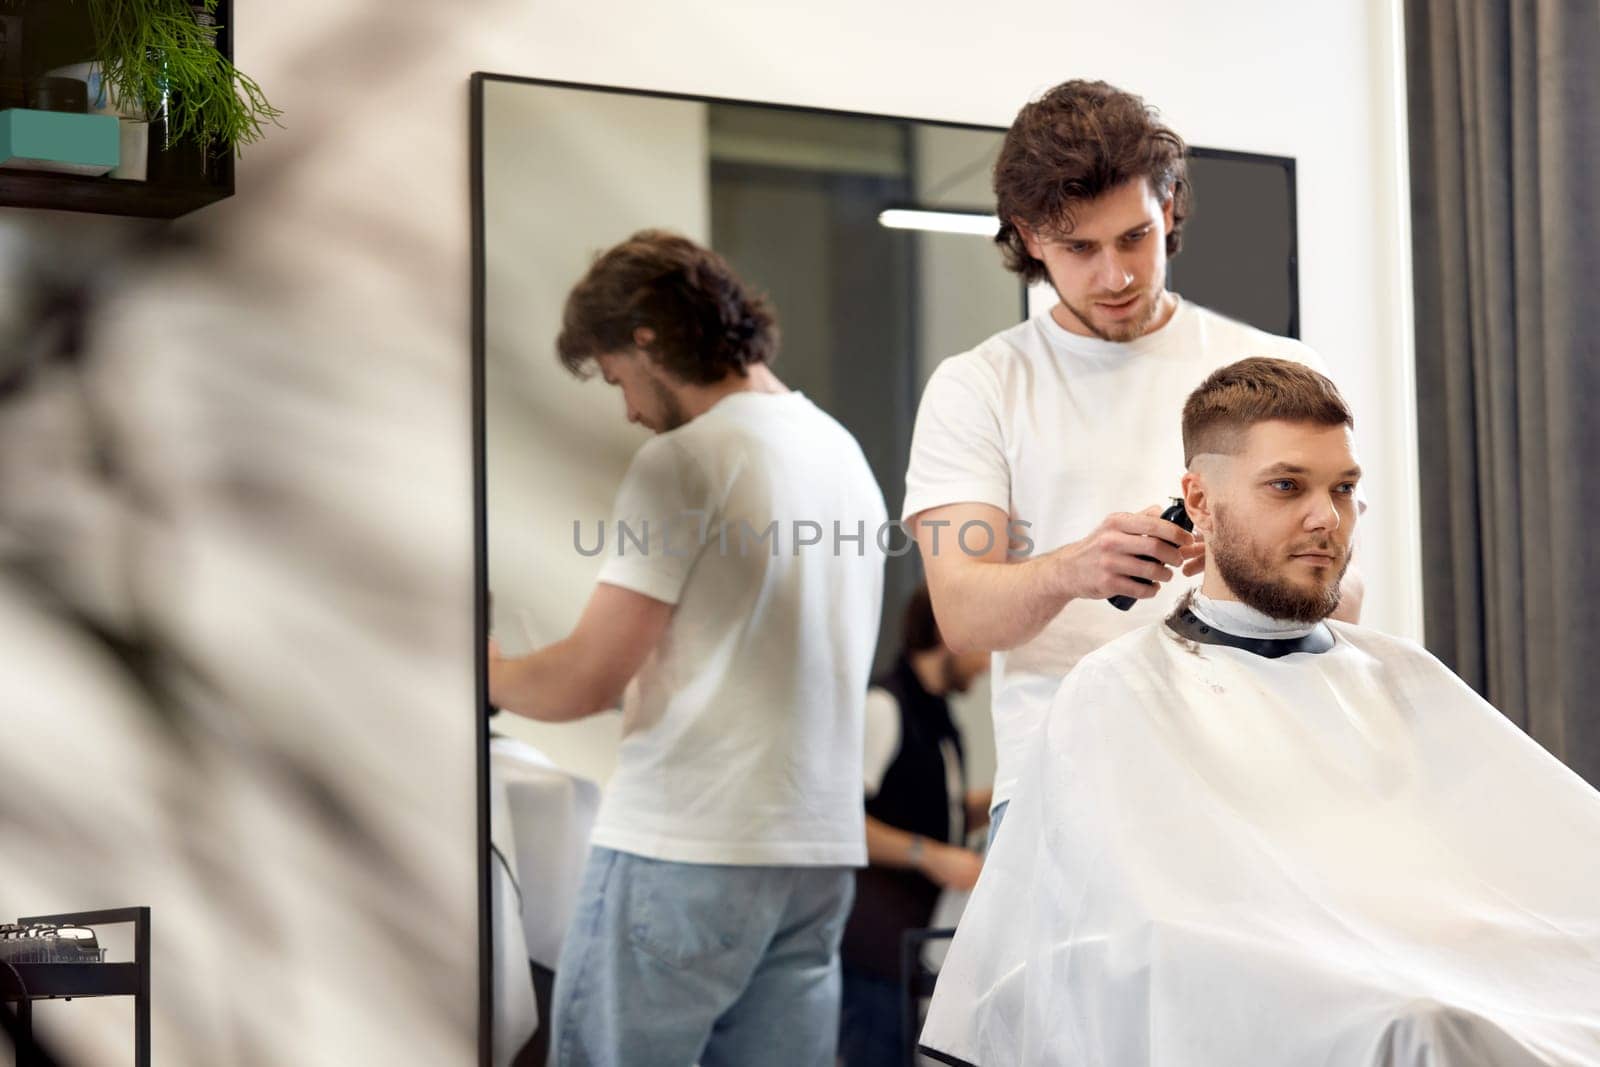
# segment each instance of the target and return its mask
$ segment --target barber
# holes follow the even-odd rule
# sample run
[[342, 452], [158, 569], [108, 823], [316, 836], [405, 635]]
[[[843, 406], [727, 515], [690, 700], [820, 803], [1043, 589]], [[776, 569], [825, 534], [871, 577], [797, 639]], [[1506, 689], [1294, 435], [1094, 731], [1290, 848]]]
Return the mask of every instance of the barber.
[[[992, 652], [997, 766], [991, 834], [998, 831], [1010, 793], [1060, 681], [1083, 655], [1171, 610], [1174, 578], [1201, 570], [1205, 551], [1192, 534], [1158, 517], [1164, 496], [1183, 467], [1179, 412], [1188, 393], [1213, 370], [1247, 356], [1275, 356], [1326, 369], [1306, 345], [1259, 331], [1184, 300], [1165, 286], [1168, 260], [1179, 252], [1190, 203], [1184, 143], [1140, 98], [1101, 82], [1068, 81], [1021, 109], [1004, 141], [993, 173], [1000, 227], [996, 239], [1007, 267], [1029, 284], [1048, 280], [1059, 300], [1047, 310], [941, 363], [926, 386], [916, 421], [903, 515], [917, 538], [941, 631], [952, 650]], [[1360, 580], [1347, 574], [1340, 616], [1353, 621], [1359, 616]], [[1126, 613], [1105, 602], [1119, 594], [1138, 600]]]

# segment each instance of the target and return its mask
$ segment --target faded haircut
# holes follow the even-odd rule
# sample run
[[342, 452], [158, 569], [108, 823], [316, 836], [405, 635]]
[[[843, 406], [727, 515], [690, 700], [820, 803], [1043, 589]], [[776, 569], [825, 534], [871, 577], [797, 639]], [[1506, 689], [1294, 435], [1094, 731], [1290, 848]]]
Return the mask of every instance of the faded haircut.
[[1189, 395], [1182, 413], [1182, 431], [1185, 465], [1191, 465], [1195, 456], [1208, 453], [1237, 454], [1251, 426], [1273, 420], [1308, 423], [1325, 427], [1354, 426], [1353, 414], [1334, 384], [1328, 378], [1303, 364], [1277, 358], [1251, 357], [1216, 370]]

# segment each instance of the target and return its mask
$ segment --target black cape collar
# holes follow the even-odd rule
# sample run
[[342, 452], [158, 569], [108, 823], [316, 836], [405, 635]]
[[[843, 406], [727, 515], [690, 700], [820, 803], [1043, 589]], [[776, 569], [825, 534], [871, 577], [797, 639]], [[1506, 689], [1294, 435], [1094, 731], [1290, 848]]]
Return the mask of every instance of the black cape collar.
[[1216, 645], [1236, 648], [1264, 658], [1274, 659], [1295, 653], [1319, 654], [1330, 650], [1335, 643], [1330, 629], [1324, 624], [1319, 624], [1306, 635], [1294, 638], [1252, 638], [1239, 636], [1217, 629], [1202, 621], [1194, 614], [1186, 600], [1166, 621], [1166, 626], [1179, 636], [1199, 644]]

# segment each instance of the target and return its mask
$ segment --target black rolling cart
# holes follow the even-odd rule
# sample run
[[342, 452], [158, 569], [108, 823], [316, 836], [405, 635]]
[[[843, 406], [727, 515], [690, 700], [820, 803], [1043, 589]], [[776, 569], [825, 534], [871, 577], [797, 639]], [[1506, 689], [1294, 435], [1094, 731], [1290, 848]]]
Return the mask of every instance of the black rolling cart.
[[[35, 1042], [32, 1030], [33, 1003], [42, 1000], [116, 996], [134, 997], [134, 1060], [137, 1067], [150, 1067], [150, 907], [130, 908], [24, 917], [6, 928], [12, 939], [0, 939], [0, 1015], [16, 1049], [18, 1067], [50, 1067], [56, 1061]], [[95, 926], [130, 923], [134, 926], [134, 958], [132, 962], [105, 962], [96, 937], [82, 935]]]

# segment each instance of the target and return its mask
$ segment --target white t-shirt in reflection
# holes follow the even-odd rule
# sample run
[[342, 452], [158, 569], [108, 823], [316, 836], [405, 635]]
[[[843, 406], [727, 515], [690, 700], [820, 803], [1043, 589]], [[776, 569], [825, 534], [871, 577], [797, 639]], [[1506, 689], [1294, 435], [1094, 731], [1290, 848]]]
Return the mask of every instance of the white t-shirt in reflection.
[[[908, 519], [927, 509], [958, 503], [989, 503], [1026, 527], [1035, 556], [1086, 536], [1111, 512], [1136, 512], [1178, 494], [1182, 475], [1181, 410], [1188, 395], [1212, 371], [1243, 358], [1258, 356], [1295, 360], [1326, 374], [1322, 360], [1302, 342], [1271, 335], [1182, 300], [1165, 326], [1130, 343], [1111, 342], [1069, 333], [1045, 311], [988, 339], [975, 349], [943, 360], [928, 382], [917, 413], [903, 514]], [[1124, 613], [1104, 601], [1073, 601], [1030, 642], [992, 657], [992, 710], [996, 741], [995, 805], [1008, 799], [1061, 679], [1085, 655], [1123, 634], [1164, 617], [1194, 580], [1180, 577]], [[955, 529], [940, 530], [939, 551], [959, 551]], [[967, 543], [982, 548], [975, 534]]]
[[[665, 636], [624, 694], [624, 733], [617, 770], [606, 789], [592, 839], [603, 847], [675, 862], [757, 865], [863, 865], [866, 859], [861, 796], [863, 709], [881, 610], [884, 554], [878, 535], [887, 519], [882, 494], [854, 437], [801, 394], [734, 393], [688, 424], [649, 440], [636, 454], [618, 494], [599, 579], [677, 606]], [[581, 539], [586, 551], [595, 546], [592, 528]]]

